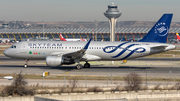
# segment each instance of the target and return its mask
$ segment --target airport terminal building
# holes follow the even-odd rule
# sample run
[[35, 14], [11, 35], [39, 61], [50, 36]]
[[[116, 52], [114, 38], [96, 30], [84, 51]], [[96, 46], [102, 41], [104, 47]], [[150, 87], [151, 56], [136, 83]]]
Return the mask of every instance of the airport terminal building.
[[[60, 38], [59, 34], [61, 33], [65, 38], [83, 38], [85, 39], [94, 38], [94, 41], [97, 37], [97, 41], [110, 41], [110, 29], [108, 28], [100, 28], [96, 29], [92, 28], [80, 28], [74, 29], [70, 28], [70, 29], [32, 29], [0, 29], [0, 39], [5, 38], [9, 38], [7, 39], [18, 41], [30, 39], [39, 39], [43, 37], [43, 32], [44, 34], [44, 38], [46, 39], [55, 40], [59, 40]], [[124, 38], [123, 42], [124, 41], [135, 41], [139, 40], [145, 36], [151, 28], [116, 28], [115, 31], [115, 40], [118, 41], [119, 41]], [[179, 33], [180, 29], [180, 28], [170, 28], [167, 40], [168, 43], [176, 43], [176, 33]]]

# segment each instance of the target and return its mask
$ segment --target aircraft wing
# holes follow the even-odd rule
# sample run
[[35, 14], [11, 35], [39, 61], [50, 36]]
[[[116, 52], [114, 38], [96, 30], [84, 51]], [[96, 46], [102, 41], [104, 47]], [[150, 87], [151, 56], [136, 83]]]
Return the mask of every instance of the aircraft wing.
[[53, 55], [54, 55], [66, 57], [68, 58], [69, 57], [73, 59], [81, 59], [83, 55], [84, 55], [86, 50], [87, 50], [92, 39], [92, 37], [82, 49], [77, 51], [67, 53], [69, 52], [66, 53], [58, 52], [57, 52], [50, 54]]
[[74, 52], [68, 53], [63, 54], [64, 57], [69, 56], [76, 58], [80, 58], [84, 55], [86, 50], [87, 50], [92, 39], [93, 38], [91, 38], [84, 47], [83, 49], [79, 50]]

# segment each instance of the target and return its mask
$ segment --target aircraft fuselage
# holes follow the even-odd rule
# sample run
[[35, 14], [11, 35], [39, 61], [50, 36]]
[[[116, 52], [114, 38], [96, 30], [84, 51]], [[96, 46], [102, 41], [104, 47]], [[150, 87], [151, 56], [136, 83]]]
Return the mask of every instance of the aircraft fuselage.
[[[92, 57], [90, 56], [97, 56], [97, 59], [94, 60], [121, 60], [135, 58], [144, 56], [169, 50], [175, 48], [175, 46], [170, 44], [159, 43], [141, 42], [91, 42], [86, 52], [85, 51], [86, 54], [81, 58], [87, 59]], [[69, 53], [82, 49], [87, 42], [72, 42], [54, 41], [30, 41], [26, 42], [22, 42], [16, 43], [10, 48], [4, 51], [4, 53], [5, 55], [13, 58], [28, 59], [38, 59], [45, 60], [47, 56], [60, 54]], [[153, 49], [150, 47], [155, 47], [157, 46], [166, 46], [166, 48], [161, 48], [163, 49], [158, 48], [158, 50]], [[15, 45], [15, 49], [14, 47]]]

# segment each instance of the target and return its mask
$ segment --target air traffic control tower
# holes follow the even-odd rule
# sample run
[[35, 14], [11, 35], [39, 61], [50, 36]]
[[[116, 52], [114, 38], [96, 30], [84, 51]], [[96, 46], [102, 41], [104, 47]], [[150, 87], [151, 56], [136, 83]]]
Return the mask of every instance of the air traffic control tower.
[[115, 28], [116, 22], [118, 17], [120, 17], [122, 13], [120, 11], [119, 13], [119, 9], [118, 11], [116, 4], [115, 6], [113, 2], [111, 5], [108, 5], [108, 10], [105, 10], [107, 11], [103, 14], [109, 19], [110, 27], [110, 41], [115, 41]]

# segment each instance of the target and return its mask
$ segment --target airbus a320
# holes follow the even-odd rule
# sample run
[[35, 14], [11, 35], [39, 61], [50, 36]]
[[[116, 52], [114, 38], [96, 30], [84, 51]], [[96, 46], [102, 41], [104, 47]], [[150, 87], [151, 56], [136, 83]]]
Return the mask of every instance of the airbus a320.
[[25, 59], [26, 61], [24, 67], [26, 67], [29, 65], [27, 64], [29, 60], [45, 60], [48, 67], [49, 66], [54, 67], [64, 65], [73, 64], [77, 63], [76, 69], [80, 69], [84, 67], [80, 64], [81, 61], [85, 61], [84, 68], [89, 68], [90, 66], [89, 61], [117, 61], [141, 57], [166, 51], [173, 49], [175, 49], [175, 45], [170, 44], [166, 44], [169, 29], [173, 14], [164, 14], [159, 20], [146, 35], [146, 36], [137, 42], [122, 42], [124, 41], [118, 42], [120, 41], [114, 42], [105, 42], [92, 41], [91, 43], [92, 38], [88, 42], [82, 41], [77, 42], [59, 41], [29, 41], [16, 43], [12, 45], [12, 46], [4, 51], [4, 55], [13, 58]]

